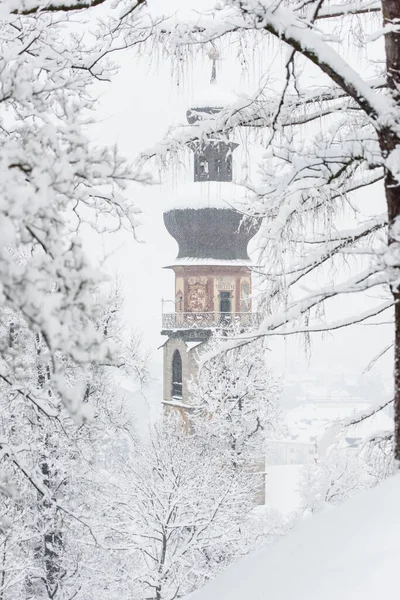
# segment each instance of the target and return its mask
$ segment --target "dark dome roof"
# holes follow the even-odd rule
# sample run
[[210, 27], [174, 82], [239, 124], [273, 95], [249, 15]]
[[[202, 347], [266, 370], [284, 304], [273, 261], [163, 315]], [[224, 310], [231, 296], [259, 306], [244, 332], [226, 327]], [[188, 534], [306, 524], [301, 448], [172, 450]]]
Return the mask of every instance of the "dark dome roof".
[[164, 213], [164, 221], [166, 228], [170, 234], [179, 243], [179, 252], [177, 258], [202, 258], [222, 260], [248, 260], [247, 246], [252, 237], [256, 234], [260, 227], [260, 221], [254, 220], [249, 223], [242, 223], [242, 215], [233, 209], [203, 208], [199, 209], [175, 209]]

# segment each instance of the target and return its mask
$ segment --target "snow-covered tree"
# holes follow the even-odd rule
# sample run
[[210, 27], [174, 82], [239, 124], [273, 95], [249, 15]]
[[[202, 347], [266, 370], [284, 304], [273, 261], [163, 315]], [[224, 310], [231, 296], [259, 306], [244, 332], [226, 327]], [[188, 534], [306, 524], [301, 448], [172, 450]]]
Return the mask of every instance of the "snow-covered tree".
[[[153, 154], [164, 158], [185, 144], [206, 136], [226, 135], [239, 126], [260, 131], [258, 139], [264, 147], [261, 182], [245, 182], [249, 190], [248, 198], [240, 209], [250, 217], [264, 218], [263, 252], [267, 289], [265, 299], [266, 317], [257, 335], [285, 335], [296, 332], [310, 333], [340, 328], [369, 320], [388, 311], [394, 312], [396, 460], [400, 460], [400, 360], [399, 239], [400, 196], [398, 158], [400, 143], [400, 35], [397, 24], [400, 18], [400, 4], [395, 0], [372, 1], [368, 0], [319, 0], [284, 2], [280, 0], [221, 0], [213, 11], [165, 19], [156, 33], [164, 48], [169, 43], [180, 61], [196, 47], [228, 41], [231, 47], [238, 41], [238, 53], [244, 57], [246, 48], [261, 48], [263, 44], [279, 44], [283, 54], [282, 68], [274, 83], [269, 80], [269, 63], [254, 95], [241, 97], [230, 106], [223, 106], [219, 113], [186, 128], [174, 129]], [[351, 294], [355, 300], [367, 290], [369, 294], [367, 309], [352, 311], [350, 302], [342, 319], [330, 318], [330, 307], [337, 297]], [[370, 215], [355, 194], [375, 184], [375, 201]]]
[[368, 438], [356, 447], [348, 447], [338, 442], [331, 447], [326, 455], [303, 467], [301, 471], [298, 490], [301, 498], [301, 510], [305, 513], [313, 513], [321, 510], [324, 506], [341, 504], [346, 499], [368, 488], [373, 487], [388, 477], [393, 473], [393, 460], [392, 431], [388, 432], [377, 432], [372, 438]]
[[115, 540], [116, 544], [127, 548], [125, 560], [132, 574], [130, 583], [133, 597], [161, 600], [169, 600], [183, 596], [199, 586], [238, 556], [246, 552], [240, 541], [244, 537], [241, 529], [247, 522], [249, 512], [254, 506], [255, 482], [253, 477], [239, 473], [230, 467], [227, 457], [219, 453], [200, 436], [183, 428], [181, 420], [173, 412], [152, 429], [149, 441], [136, 448], [134, 461], [123, 461], [126, 495], [116, 509], [121, 513], [120, 530], [120, 540]]
[[[76, 391], [76, 398], [83, 397], [83, 412], [91, 419], [83, 423], [75, 423], [52, 387], [48, 364], [41, 352], [41, 339], [32, 335], [24, 320], [4, 307], [1, 311], [0, 342], [3, 355], [12, 366], [12, 376], [1, 382], [0, 436], [1, 440], [0, 468], [7, 478], [8, 491], [16, 490], [13, 497], [0, 496], [0, 521], [3, 534], [0, 538], [0, 554], [3, 560], [0, 593], [3, 600], [19, 597], [38, 600], [66, 600], [70, 598], [95, 599], [104, 584], [120, 579], [117, 564], [108, 558], [104, 549], [113, 522], [108, 518], [115, 500], [115, 493], [112, 468], [112, 456], [129, 446], [132, 433], [132, 417], [113, 381], [113, 367], [75, 364], [67, 357], [60, 357], [69, 390]], [[107, 337], [119, 342], [119, 299], [114, 293], [95, 326]], [[31, 393], [51, 403], [58, 411], [57, 417], [52, 418], [25, 397]], [[134, 371], [142, 371], [142, 365], [138, 359]], [[109, 571], [104, 576], [104, 560]], [[126, 363], [121, 353], [121, 365]]]
[[315, 462], [304, 466], [301, 472], [298, 490], [301, 498], [301, 510], [305, 513], [315, 513], [327, 505], [336, 505], [341, 503], [347, 498], [371, 486], [373, 481], [368, 475], [367, 467], [365, 459], [357, 453], [345, 449], [333, 448], [328, 455], [319, 459]]
[[392, 475], [394, 466], [393, 463], [393, 455], [392, 432], [387, 433], [385, 434], [377, 432], [370, 441], [369, 440], [363, 453], [366, 461], [368, 474], [372, 481], [372, 486], [376, 485], [381, 481]]
[[225, 340], [227, 335], [234, 336], [238, 333], [235, 327], [214, 334], [207, 346], [207, 352], [213, 357], [206, 361], [207, 354], [201, 356], [199, 361], [204, 362], [197, 377], [190, 383], [190, 393], [194, 407], [193, 416], [193, 427], [215, 447], [230, 455], [232, 464], [237, 466], [250, 465], [260, 461], [266, 453], [265, 440], [272, 437], [279, 427], [280, 405], [280, 382], [268, 365], [267, 358], [268, 351], [264, 340], [258, 340], [253, 344], [235, 348], [220, 354], [221, 343]]
[[[20, 402], [31, 405], [43, 421], [54, 418], [56, 427], [60, 420], [60, 411], [64, 405], [76, 419], [86, 419], [85, 408], [81, 411], [84, 390], [77, 387], [72, 390], [66, 381], [65, 366], [72, 362], [83, 367], [87, 364], [117, 364], [119, 356], [114, 344], [94, 325], [103, 309], [94, 292], [103, 276], [84, 253], [79, 229], [82, 222], [88, 223], [99, 232], [124, 227], [134, 230], [138, 211], [125, 189], [129, 181], [144, 180], [118, 154], [115, 148], [102, 148], [90, 143], [89, 136], [95, 102], [92, 83], [104, 80], [115, 70], [107, 57], [116, 47], [114, 30], [122, 18], [105, 2], [18, 0], [7, 0], [1, 4], [0, 133], [1, 158], [0, 209], [0, 306], [12, 313], [17, 325], [23, 321], [24, 336], [40, 340], [40, 354], [47, 377], [39, 387], [35, 377], [23, 376], [25, 351], [19, 360], [14, 350], [4, 347], [4, 335], [0, 360], [0, 377], [3, 387], [20, 381]], [[1, 441], [2, 451], [14, 456], [14, 465], [19, 462], [16, 452]], [[130, 18], [137, 14], [143, 2], [139, 0], [130, 9]], [[92, 7], [103, 4], [101, 15]], [[23, 429], [23, 424], [15, 421], [16, 430]]]

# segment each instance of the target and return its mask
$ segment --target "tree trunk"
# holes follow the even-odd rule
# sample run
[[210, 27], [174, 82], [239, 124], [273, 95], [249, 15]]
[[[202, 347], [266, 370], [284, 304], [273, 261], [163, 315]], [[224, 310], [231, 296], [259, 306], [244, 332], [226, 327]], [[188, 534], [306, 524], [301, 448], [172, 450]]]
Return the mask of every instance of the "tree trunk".
[[[394, 448], [396, 467], [400, 467], [400, 301], [400, 183], [390, 171], [386, 168], [385, 179], [385, 190], [388, 210], [389, 230], [389, 235], [388, 239], [391, 263], [393, 284], [392, 291], [395, 301], [395, 335], [394, 358], [394, 401], [395, 431]], [[387, 85], [393, 99], [399, 108], [399, 115], [394, 119], [398, 128], [400, 124], [400, 32], [388, 32], [385, 36], [385, 41], [387, 76]], [[390, 122], [380, 130], [380, 145], [385, 159], [396, 147], [400, 147], [399, 135]], [[384, 26], [396, 25], [400, 24], [400, 0], [382, 0], [383, 22]]]
[[[32, 600], [37, 598], [53, 600], [59, 596], [61, 569], [60, 563], [63, 546], [63, 539], [60, 524], [59, 510], [47, 500], [39, 497], [37, 506], [39, 530], [43, 528], [45, 532], [41, 536], [34, 550], [34, 574], [29, 574], [26, 583], [26, 600]], [[52, 491], [56, 474], [53, 463], [57, 461], [57, 449], [51, 439], [51, 435], [45, 432], [47, 425], [39, 414], [37, 424], [42, 431], [42, 453], [40, 457], [39, 466], [44, 486]], [[40, 334], [36, 334], [37, 372], [37, 389], [42, 391], [48, 381], [48, 366], [41, 361], [42, 346]], [[35, 570], [39, 575], [35, 574]]]

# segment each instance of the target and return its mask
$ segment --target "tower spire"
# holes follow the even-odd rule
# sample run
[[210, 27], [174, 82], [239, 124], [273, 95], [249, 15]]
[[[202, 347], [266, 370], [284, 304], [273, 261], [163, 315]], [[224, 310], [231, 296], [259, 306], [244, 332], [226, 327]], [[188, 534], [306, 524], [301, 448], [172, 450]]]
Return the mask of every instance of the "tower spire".
[[212, 69], [210, 83], [214, 83], [216, 80], [216, 59], [213, 59], [212, 62]]
[[208, 53], [209, 58], [212, 62], [212, 66], [210, 83], [215, 83], [217, 78], [217, 74], [216, 63], [220, 56], [219, 52], [214, 44], [213, 44]]

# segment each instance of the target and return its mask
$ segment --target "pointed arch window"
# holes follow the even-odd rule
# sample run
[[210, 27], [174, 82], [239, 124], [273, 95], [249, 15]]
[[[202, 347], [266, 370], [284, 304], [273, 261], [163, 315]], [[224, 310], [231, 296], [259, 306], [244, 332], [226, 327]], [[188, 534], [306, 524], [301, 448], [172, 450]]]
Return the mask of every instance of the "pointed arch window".
[[172, 369], [172, 397], [178, 398], [182, 399], [182, 361], [180, 353], [177, 349], [173, 354]]

